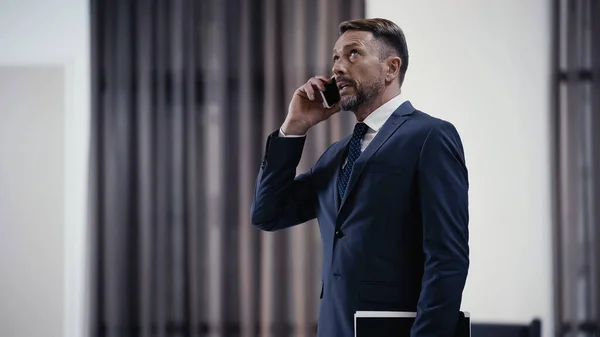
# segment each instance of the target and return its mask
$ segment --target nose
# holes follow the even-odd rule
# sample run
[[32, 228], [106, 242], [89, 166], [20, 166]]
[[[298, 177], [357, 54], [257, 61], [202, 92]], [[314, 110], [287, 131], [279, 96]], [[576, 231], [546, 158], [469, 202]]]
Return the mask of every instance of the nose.
[[332, 69], [333, 74], [337, 76], [340, 76], [346, 74], [346, 67], [339, 61], [341, 60], [338, 60], [334, 62]]

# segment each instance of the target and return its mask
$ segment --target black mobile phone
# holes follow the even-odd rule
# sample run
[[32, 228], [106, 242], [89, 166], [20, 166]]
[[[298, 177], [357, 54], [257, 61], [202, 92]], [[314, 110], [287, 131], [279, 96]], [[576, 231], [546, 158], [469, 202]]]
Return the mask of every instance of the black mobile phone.
[[325, 85], [325, 91], [320, 91], [323, 101], [323, 105], [326, 109], [331, 107], [338, 102], [339, 102], [340, 98], [339, 92], [335, 78], [332, 78], [331, 82]]

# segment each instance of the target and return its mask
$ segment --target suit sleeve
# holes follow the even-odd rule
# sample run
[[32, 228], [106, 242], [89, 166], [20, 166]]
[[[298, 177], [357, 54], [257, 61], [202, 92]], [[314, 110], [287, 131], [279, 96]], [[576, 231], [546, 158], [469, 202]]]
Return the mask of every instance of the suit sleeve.
[[306, 172], [296, 177], [296, 169], [301, 157], [306, 137], [280, 137], [278, 131], [271, 134], [268, 138], [264, 158], [255, 183], [254, 196], [251, 208], [251, 221], [254, 226], [264, 231], [275, 231], [299, 224], [314, 219], [316, 215], [315, 205], [317, 197], [313, 185], [313, 168]]
[[461, 139], [453, 125], [447, 122], [442, 122], [431, 130], [425, 141], [420, 154], [418, 172], [421, 211], [423, 227], [423, 246], [425, 258], [421, 291], [417, 308], [417, 315], [410, 337], [432, 337], [453, 336], [459, 316], [463, 291], [469, 267], [468, 200], [468, 176]]

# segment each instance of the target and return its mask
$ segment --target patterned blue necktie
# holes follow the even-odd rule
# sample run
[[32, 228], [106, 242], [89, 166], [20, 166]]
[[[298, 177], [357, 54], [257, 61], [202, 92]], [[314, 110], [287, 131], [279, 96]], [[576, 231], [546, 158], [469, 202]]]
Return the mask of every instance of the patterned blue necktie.
[[354, 163], [361, 154], [361, 146], [362, 140], [368, 129], [367, 125], [363, 123], [357, 123], [354, 129], [353, 134], [350, 140], [349, 145], [347, 157], [347, 162], [340, 174], [338, 178], [338, 192], [341, 201], [343, 199], [350, 177]]

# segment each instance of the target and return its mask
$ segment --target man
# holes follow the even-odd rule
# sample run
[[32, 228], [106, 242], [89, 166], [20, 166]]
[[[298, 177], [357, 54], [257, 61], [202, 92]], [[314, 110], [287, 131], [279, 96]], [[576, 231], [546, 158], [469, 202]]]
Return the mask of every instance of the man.
[[[318, 331], [320, 337], [353, 337], [353, 314], [360, 310], [417, 311], [417, 316], [411, 332], [412, 337], [452, 336], [457, 322], [469, 264], [468, 229], [468, 176], [460, 137], [452, 124], [417, 110], [399, 94], [408, 65], [408, 54], [404, 34], [393, 22], [383, 19], [364, 19], [340, 23], [340, 34], [333, 51], [333, 71], [342, 100], [332, 108], [323, 108], [318, 90], [324, 91], [331, 78], [316, 76], [296, 90], [291, 100], [287, 117], [280, 129], [268, 137], [264, 159], [257, 179], [251, 214], [253, 224], [262, 230], [271, 231], [279, 230], [318, 218], [323, 244], [322, 287]], [[296, 168], [300, 160], [307, 131], [340, 110], [353, 112], [358, 120], [353, 134], [331, 145], [308, 172], [295, 177]]]

